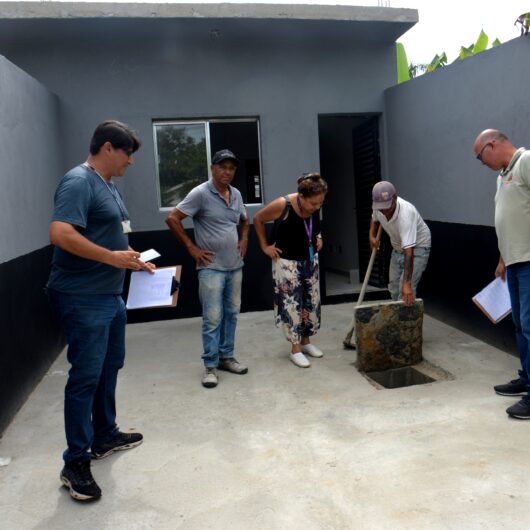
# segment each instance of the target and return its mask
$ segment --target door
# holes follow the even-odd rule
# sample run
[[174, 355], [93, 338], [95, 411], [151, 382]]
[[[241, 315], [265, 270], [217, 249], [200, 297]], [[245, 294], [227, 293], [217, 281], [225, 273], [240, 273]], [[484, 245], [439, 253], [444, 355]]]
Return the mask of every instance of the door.
[[[371, 251], [368, 239], [368, 235], [372, 213], [372, 199], [371, 192], [375, 183], [381, 180], [381, 171], [379, 137], [379, 118], [375, 115], [353, 130], [353, 148], [357, 219], [359, 262], [359, 268], [360, 278], [364, 278], [371, 255]], [[375, 287], [386, 288], [388, 281], [388, 261], [389, 243], [386, 235], [383, 231], [382, 241], [379, 252], [377, 254], [369, 280], [369, 284]]]

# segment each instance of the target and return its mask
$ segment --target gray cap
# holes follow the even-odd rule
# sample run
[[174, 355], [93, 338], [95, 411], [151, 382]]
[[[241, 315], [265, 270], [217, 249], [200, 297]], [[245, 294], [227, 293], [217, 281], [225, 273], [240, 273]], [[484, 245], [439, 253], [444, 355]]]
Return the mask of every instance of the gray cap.
[[224, 150], [217, 151], [212, 158], [212, 164], [218, 164], [224, 160], [225, 160], [229, 159], [234, 161], [236, 165], [239, 165], [239, 161], [237, 157], [235, 156], [233, 152], [227, 149], [222, 149]]
[[372, 208], [375, 210], [382, 210], [387, 209], [391, 207], [393, 198], [396, 194], [396, 190], [392, 183], [385, 181], [380, 181], [374, 185], [372, 192], [372, 200], [373, 198]]

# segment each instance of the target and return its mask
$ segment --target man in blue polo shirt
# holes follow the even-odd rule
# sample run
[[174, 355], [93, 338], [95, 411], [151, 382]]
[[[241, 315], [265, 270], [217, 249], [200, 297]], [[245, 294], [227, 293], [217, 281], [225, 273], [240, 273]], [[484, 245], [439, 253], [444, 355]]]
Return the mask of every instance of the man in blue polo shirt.
[[67, 447], [63, 455], [65, 464], [60, 477], [74, 499], [82, 501], [94, 500], [101, 497], [101, 491], [91, 474], [90, 465], [91, 458], [104, 458], [114, 452], [138, 446], [144, 438], [140, 433], [122, 433], [117, 428], [115, 395], [118, 371], [124, 365], [126, 312], [121, 295], [126, 270], [154, 269], [154, 265], [143, 263], [128, 243], [128, 234], [131, 230], [129, 214], [111, 177], [122, 176], [133, 161], [133, 154], [141, 144], [134, 131], [118, 121], [106, 121], [97, 126], [91, 141], [90, 153], [86, 162], [70, 170], [61, 180], [56, 191], [54, 211], [50, 228], [50, 240], [55, 246], [51, 271], [47, 286], [50, 302], [64, 329], [68, 344], [67, 358], [71, 366], [65, 390], [64, 413]]
[[[197, 263], [199, 283], [199, 293], [203, 314], [202, 336], [203, 344], [203, 352], [202, 357], [205, 368], [201, 384], [208, 389], [218, 385], [217, 369], [237, 374], [245, 374], [249, 370], [234, 358], [235, 333], [240, 306], [243, 259], [247, 250], [249, 225], [246, 211], [240, 192], [230, 185], [234, 177], [239, 161], [231, 151], [226, 149], [216, 152], [212, 159], [211, 171], [212, 179], [196, 187], [173, 209], [166, 221], [172, 233], [184, 246]], [[192, 218], [194, 224], [195, 244], [186, 234], [182, 220], [188, 216]], [[238, 237], [238, 224], [241, 229]]]

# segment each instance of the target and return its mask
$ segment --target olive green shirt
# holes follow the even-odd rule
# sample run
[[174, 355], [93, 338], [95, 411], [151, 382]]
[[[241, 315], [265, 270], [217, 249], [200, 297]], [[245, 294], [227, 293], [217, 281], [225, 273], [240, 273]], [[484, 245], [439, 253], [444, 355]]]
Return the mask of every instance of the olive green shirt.
[[517, 263], [530, 261], [530, 152], [521, 147], [516, 152], [506, 169], [499, 174], [497, 181], [497, 191], [495, 197], [495, 226], [498, 239], [499, 250], [506, 266]]

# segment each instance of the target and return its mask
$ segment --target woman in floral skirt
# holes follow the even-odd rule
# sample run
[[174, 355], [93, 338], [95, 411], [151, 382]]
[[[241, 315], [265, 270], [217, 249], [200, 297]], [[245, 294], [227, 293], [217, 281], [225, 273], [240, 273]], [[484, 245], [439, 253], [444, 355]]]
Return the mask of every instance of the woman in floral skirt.
[[[274, 285], [274, 308], [276, 325], [282, 329], [286, 338], [291, 344], [290, 360], [296, 365], [305, 368], [311, 365], [306, 356], [323, 357], [322, 351], [310, 343], [310, 337], [314, 335], [320, 327], [321, 306], [320, 301], [318, 253], [322, 247], [322, 238], [320, 230], [320, 211], [327, 192], [327, 184], [319, 173], [304, 173], [298, 180], [298, 192], [275, 199], [255, 214], [253, 221], [262, 251], [272, 260], [272, 266]], [[271, 242], [267, 241], [264, 224], [274, 220]]]

